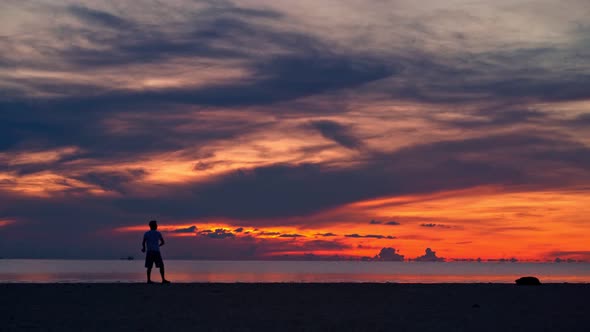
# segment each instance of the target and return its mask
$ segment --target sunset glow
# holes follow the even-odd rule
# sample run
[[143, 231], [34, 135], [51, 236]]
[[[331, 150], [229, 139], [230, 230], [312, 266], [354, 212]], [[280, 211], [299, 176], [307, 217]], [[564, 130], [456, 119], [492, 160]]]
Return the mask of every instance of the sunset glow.
[[[150, 219], [157, 219], [168, 244], [166, 257], [204, 259], [345, 259], [420, 260], [428, 247], [437, 253], [422, 259], [552, 261], [559, 259], [590, 262], [590, 79], [589, 6], [578, 0], [565, 7], [553, 1], [453, 1], [452, 5], [434, 1], [298, 1], [242, 0], [230, 2], [182, 1], [141, 7], [128, 0], [116, 4], [77, 0], [58, 1], [6, 1], [0, 4], [0, 48], [10, 51], [0, 53], [0, 233], [4, 257], [29, 258], [116, 257], [134, 254]], [[383, 248], [394, 248], [392, 257], [378, 257]]]

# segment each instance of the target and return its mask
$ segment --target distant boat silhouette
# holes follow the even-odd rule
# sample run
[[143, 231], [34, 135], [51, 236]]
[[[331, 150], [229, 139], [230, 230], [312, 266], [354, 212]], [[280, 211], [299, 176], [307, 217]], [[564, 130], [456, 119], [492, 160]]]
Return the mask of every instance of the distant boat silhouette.
[[134, 257], [132, 256], [126, 256], [128, 257], [123, 257], [119, 259], [121, 260], [134, 260]]

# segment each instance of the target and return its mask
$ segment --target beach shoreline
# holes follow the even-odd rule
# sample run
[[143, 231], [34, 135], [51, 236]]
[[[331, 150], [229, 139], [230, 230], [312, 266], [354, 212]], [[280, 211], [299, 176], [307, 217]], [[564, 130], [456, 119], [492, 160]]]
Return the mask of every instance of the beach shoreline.
[[539, 286], [518, 286], [511, 284], [418, 284], [372, 283], [192, 283], [167, 285], [130, 283], [52, 284], [11, 284], [0, 284], [0, 319], [2, 331], [28, 331], [32, 330], [63, 331], [141, 331], [158, 330], [181, 331], [432, 331], [585, 331], [590, 324], [590, 303], [590, 284], [546, 284]]

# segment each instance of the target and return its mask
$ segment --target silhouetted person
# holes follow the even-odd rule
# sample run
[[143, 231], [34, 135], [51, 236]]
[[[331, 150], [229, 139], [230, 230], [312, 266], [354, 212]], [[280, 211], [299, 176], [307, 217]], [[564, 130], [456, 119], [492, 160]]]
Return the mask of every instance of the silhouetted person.
[[147, 251], [146, 255], [145, 266], [147, 269], [147, 283], [151, 284], [151, 273], [154, 262], [156, 267], [160, 269], [161, 278], [163, 284], [171, 282], [165, 279], [165, 273], [164, 264], [161, 255], [159, 247], [165, 244], [164, 240], [160, 232], [156, 231], [158, 226], [156, 219], [149, 222], [150, 231], [147, 231], [144, 235], [142, 245], [142, 252], [146, 252], [146, 243], [147, 245]]

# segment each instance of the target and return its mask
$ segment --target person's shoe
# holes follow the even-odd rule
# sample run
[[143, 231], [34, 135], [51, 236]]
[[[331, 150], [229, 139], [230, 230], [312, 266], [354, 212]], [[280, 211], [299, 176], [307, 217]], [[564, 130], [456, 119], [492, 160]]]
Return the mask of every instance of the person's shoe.
[[148, 283], [146, 284], [154, 284], [154, 282], [150, 280], [146, 282]]
[[171, 282], [167, 280], [162, 280], [162, 284], [170, 284]]

